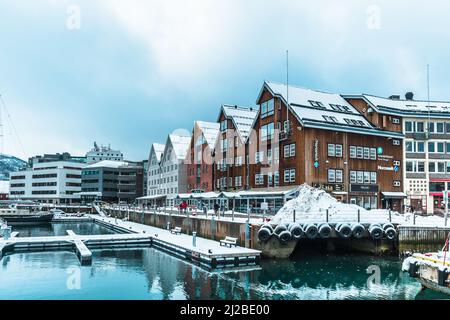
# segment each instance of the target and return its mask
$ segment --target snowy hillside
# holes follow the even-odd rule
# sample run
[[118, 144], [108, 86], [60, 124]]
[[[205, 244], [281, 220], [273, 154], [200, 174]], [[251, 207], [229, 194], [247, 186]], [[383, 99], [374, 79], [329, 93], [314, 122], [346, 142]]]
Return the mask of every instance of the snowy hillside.
[[0, 154], [0, 180], [8, 180], [9, 178], [9, 174], [10, 172], [19, 171], [19, 170], [24, 168], [27, 166], [27, 162], [13, 156], [8, 155], [4, 154]]
[[[382, 209], [367, 210], [356, 205], [341, 203], [324, 191], [305, 184], [300, 187], [298, 197], [287, 202], [272, 219], [272, 223], [276, 223], [293, 222], [293, 214], [295, 209], [296, 221], [301, 223], [308, 222], [325, 222], [327, 218], [327, 209], [328, 211], [328, 222], [354, 222], [358, 221], [358, 214], [362, 223], [378, 223], [387, 222], [391, 219], [395, 223], [409, 225], [414, 223], [412, 214], [401, 214]], [[444, 226], [444, 219], [436, 216], [426, 217], [417, 216], [415, 221], [417, 225], [435, 226]]]

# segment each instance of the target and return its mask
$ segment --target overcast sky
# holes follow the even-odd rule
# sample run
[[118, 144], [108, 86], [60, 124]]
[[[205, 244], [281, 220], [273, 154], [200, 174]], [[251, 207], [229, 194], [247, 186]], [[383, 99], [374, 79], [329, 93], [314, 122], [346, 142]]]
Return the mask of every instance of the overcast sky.
[[152, 141], [164, 143], [167, 135], [174, 129], [183, 128], [190, 131], [195, 120], [216, 121], [221, 103], [253, 106], [264, 80], [286, 81], [285, 50], [290, 52], [290, 83], [310, 88], [342, 93], [369, 93], [385, 96], [413, 91], [416, 98], [427, 98], [426, 64], [431, 64], [431, 99], [450, 100], [450, 29], [448, 23], [450, 8], [448, 1], [373, 1], [356, 0], [352, 1], [176, 0], [147, 1], [119, 0], [86, 1], [44, 0], [0, 0], [0, 91], [19, 137], [15, 135], [6, 112], [2, 110], [4, 129], [3, 152], [24, 158], [37, 154], [62, 152], [83, 155], [90, 149], [94, 141], [120, 149], [128, 160], [147, 159]]

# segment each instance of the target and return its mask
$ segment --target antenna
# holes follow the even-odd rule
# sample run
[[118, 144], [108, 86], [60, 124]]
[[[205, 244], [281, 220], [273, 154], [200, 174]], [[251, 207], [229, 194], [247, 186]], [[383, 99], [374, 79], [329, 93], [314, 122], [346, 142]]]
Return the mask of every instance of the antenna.
[[[286, 50], [286, 81], [287, 99], [287, 109], [286, 113], [287, 117], [287, 128], [284, 128], [289, 131], [290, 131], [289, 114], [289, 50]], [[287, 135], [287, 132], [286, 133]]]
[[430, 87], [429, 64], [427, 64], [427, 91], [428, 113], [428, 123], [427, 138], [429, 138], [429, 133], [431, 117], [430, 114]]
[[[4, 154], [4, 131], [2, 115], [2, 109], [0, 105], [0, 155]], [[0, 96], [1, 98], [1, 94]]]

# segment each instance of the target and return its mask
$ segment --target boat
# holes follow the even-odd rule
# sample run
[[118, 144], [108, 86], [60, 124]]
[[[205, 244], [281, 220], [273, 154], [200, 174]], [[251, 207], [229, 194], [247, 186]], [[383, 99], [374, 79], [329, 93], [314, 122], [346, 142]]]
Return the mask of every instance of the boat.
[[50, 223], [53, 219], [54, 213], [46, 211], [33, 211], [21, 209], [11, 208], [6, 209], [0, 209], [0, 218], [7, 222], [10, 225], [27, 225], [46, 224]]
[[450, 295], [450, 255], [449, 248], [450, 232], [442, 250], [437, 252], [421, 254], [420, 253], [412, 254], [403, 261], [402, 270], [409, 273], [410, 276], [417, 279], [419, 283], [421, 283], [423, 289], [429, 289]]

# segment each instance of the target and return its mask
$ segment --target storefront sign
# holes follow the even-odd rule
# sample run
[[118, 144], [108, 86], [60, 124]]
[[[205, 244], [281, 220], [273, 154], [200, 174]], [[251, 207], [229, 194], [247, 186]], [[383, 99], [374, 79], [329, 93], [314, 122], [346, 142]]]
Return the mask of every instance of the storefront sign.
[[317, 169], [319, 166], [319, 141], [316, 139], [314, 142], [314, 150], [313, 148], [314, 155], [313, 153], [314, 159], [314, 167]]
[[336, 191], [344, 191], [344, 185], [342, 184], [313, 184], [313, 187], [319, 189], [329, 192]]
[[378, 155], [378, 160], [381, 161], [389, 162], [390, 161], [394, 158], [393, 156], [383, 155]]
[[351, 184], [350, 187], [350, 192], [369, 192], [374, 193], [378, 192], [379, 188], [378, 185], [365, 185]]
[[378, 170], [383, 171], [395, 171], [395, 169], [392, 165], [392, 167], [386, 167], [378, 165]]

